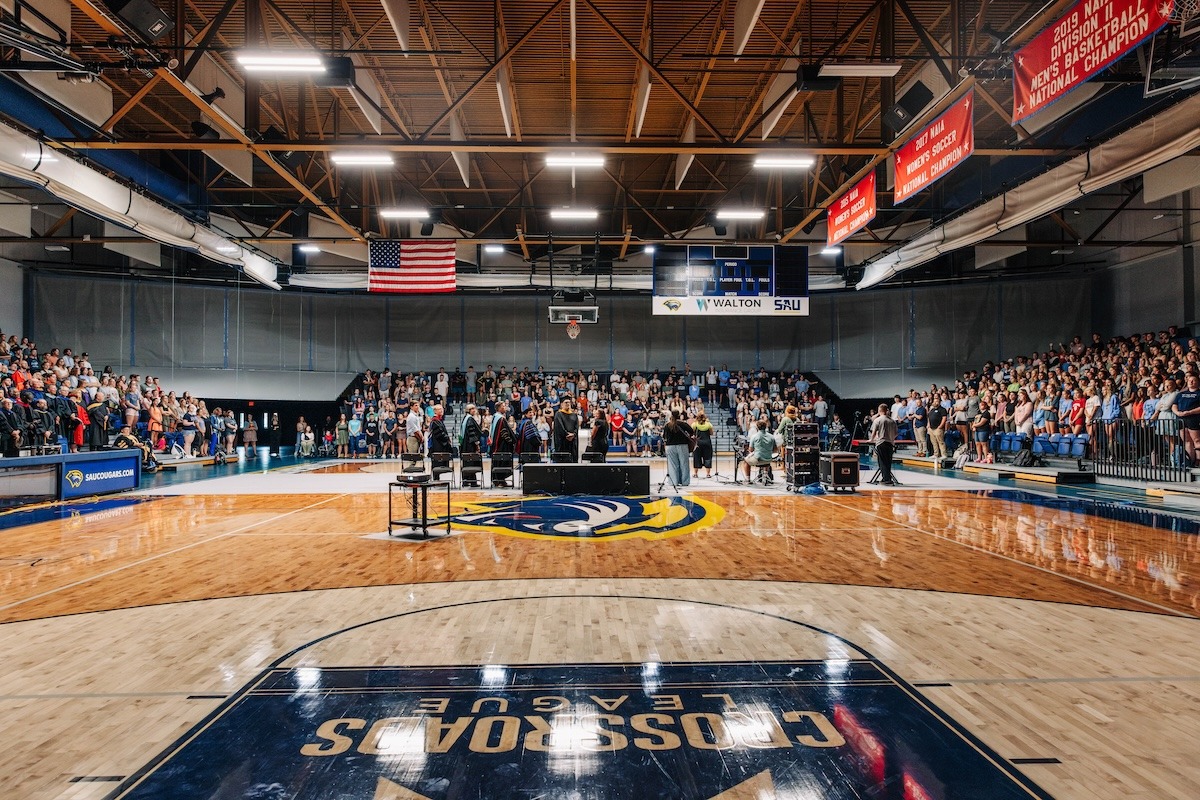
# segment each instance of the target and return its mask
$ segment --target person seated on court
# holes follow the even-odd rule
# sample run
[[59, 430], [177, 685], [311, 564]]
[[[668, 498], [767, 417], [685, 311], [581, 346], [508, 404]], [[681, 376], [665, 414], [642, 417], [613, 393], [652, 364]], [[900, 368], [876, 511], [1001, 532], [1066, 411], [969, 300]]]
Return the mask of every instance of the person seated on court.
[[157, 467], [158, 463], [154, 457], [153, 453], [150, 447], [135, 436], [132, 432], [131, 425], [125, 424], [120, 428], [112, 446], [115, 449], [141, 449], [143, 456], [143, 465]]
[[302, 433], [300, 439], [299, 455], [306, 458], [311, 457], [315, 454], [316, 444], [316, 438], [311, 426], [306, 424], [305, 429]]
[[840, 414], [835, 412], [828, 426], [827, 437], [830, 449], [837, 450], [846, 450], [849, 445], [849, 433], [841, 419]]
[[775, 436], [768, 431], [768, 423], [766, 419], [759, 419], [756, 424], [756, 429], [749, 438], [749, 450], [743, 462], [747, 479], [751, 479], [751, 467], [765, 466], [768, 470], [767, 474], [768, 482], [774, 482], [770, 467], [777, 446]]

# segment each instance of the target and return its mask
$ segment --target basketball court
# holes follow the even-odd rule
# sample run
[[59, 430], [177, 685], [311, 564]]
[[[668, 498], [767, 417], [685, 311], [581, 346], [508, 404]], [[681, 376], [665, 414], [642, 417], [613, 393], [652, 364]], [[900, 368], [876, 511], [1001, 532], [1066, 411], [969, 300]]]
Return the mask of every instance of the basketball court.
[[133, 494], [69, 505], [49, 519], [13, 519], [3, 538], [5, 688], [1, 713], [10, 738], [0, 769], [9, 796], [26, 798], [299, 797], [689, 797], [1186, 797], [1200, 776], [1192, 752], [1200, 711], [1197, 629], [1197, 514], [1110, 493], [961, 480], [901, 469], [902, 487], [814, 497], [706, 480], [654, 497], [526, 497], [515, 491], [452, 491], [452, 534], [418, 542], [387, 536], [387, 487], [397, 465], [383, 462], [293, 463], [220, 469], [190, 483], [176, 479]]

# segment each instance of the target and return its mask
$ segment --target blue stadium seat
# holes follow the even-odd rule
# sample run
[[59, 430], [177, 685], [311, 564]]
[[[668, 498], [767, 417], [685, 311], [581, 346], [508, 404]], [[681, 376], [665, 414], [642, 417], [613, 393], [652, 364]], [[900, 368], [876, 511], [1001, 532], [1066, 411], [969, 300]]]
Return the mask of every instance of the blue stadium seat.
[[1085, 458], [1087, 454], [1087, 447], [1089, 440], [1089, 434], [1080, 434], [1075, 436], [1070, 453], [1071, 458]]
[[1057, 454], [1060, 457], [1066, 458], [1070, 456], [1074, 438], [1071, 434], [1062, 434], [1059, 440]]
[[[1055, 453], [1057, 449], [1057, 442], [1058, 434], [1051, 436], [1043, 433], [1035, 436], [1032, 443], [1032, 453], [1035, 455], [1051, 455]], [[1053, 449], [1051, 445], [1052, 438], [1054, 442]]]
[[1001, 448], [1003, 441], [1004, 434], [1000, 432], [995, 432], [991, 434], [989, 442], [989, 448], [993, 453], [1002, 452]]

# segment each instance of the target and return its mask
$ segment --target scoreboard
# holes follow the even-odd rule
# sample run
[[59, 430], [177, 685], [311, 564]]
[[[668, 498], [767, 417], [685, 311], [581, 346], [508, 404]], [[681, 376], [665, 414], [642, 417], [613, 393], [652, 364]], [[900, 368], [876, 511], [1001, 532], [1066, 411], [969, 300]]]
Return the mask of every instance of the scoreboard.
[[659, 245], [654, 255], [653, 282], [653, 314], [666, 316], [805, 315], [809, 313], [808, 282], [808, 247], [801, 245]]

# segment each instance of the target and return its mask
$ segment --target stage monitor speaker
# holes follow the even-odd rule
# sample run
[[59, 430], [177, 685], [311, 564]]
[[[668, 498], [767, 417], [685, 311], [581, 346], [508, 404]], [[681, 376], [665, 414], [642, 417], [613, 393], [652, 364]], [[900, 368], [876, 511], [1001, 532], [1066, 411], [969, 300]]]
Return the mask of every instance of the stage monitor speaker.
[[625, 496], [632, 495], [649, 495], [650, 489], [649, 466], [644, 464], [529, 464], [522, 468], [522, 490], [524, 494], [540, 494], [563, 495], [580, 494]]
[[170, 32], [174, 27], [174, 22], [149, 0], [117, 0], [109, 4], [113, 11], [144, 38], [149, 41], [154, 41]]
[[922, 81], [918, 80], [899, 99], [896, 106], [885, 112], [884, 116], [895, 132], [898, 133], [912, 123], [928, 106], [934, 99], [933, 92]]

